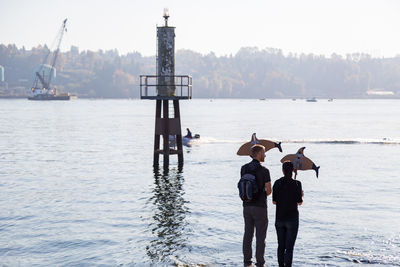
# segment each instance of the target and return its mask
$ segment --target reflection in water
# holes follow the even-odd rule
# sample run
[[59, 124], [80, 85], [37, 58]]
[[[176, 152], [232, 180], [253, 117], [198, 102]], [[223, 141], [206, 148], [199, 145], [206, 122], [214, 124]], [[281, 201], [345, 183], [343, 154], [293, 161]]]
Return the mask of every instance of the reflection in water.
[[149, 225], [154, 237], [146, 248], [147, 254], [153, 262], [164, 262], [173, 256], [178, 259], [176, 252], [186, 247], [187, 229], [186, 230], [187, 223], [185, 219], [188, 212], [188, 208], [185, 205], [183, 186], [184, 179], [181, 170], [171, 169], [173, 170], [164, 170], [161, 175], [159, 168], [154, 168], [154, 182], [153, 195], [149, 200], [154, 206], [154, 214], [152, 218], [153, 220]]

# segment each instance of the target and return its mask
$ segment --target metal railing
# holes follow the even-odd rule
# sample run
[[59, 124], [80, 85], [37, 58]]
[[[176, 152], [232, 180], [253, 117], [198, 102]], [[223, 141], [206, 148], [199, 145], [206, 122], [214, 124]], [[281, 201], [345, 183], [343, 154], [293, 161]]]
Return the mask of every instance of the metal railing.
[[[192, 77], [189, 75], [160, 76], [157, 75], [140, 75], [140, 98], [143, 99], [192, 99]], [[163, 96], [159, 95], [158, 89], [164, 87], [175, 88], [175, 94], [170, 96]], [[159, 82], [159, 78], [163, 78], [164, 83], [160, 84]], [[169, 80], [171, 82], [165, 82]]]

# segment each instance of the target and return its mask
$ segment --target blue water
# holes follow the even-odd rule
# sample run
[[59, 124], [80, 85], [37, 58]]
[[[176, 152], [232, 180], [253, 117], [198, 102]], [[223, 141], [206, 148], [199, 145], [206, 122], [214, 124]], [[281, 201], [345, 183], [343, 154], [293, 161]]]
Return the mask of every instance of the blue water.
[[[319, 180], [313, 170], [298, 173], [305, 192], [304, 203], [300, 208], [300, 227], [294, 254], [294, 266], [357, 266], [362, 263], [371, 266], [400, 266], [400, 181], [399, 177], [400, 141], [400, 100], [320, 100], [314, 104], [300, 100], [201, 100], [181, 101], [182, 126], [202, 135], [201, 139], [184, 149], [185, 164], [182, 170], [178, 170], [175, 157], [171, 156], [171, 166], [168, 172], [152, 169], [155, 102], [135, 100], [79, 100], [66, 102], [33, 102], [25, 100], [0, 100], [0, 266], [175, 266], [242, 266], [241, 244], [243, 229], [242, 210], [236, 187], [241, 165], [247, 162], [249, 158], [236, 156], [237, 148], [255, 132], [261, 138], [282, 141], [283, 154], [276, 149], [268, 151], [265, 164], [270, 170], [273, 182], [281, 176], [279, 160], [286, 154], [295, 153], [300, 146], [306, 146], [305, 155], [321, 166]], [[269, 198], [269, 226], [267, 235], [266, 262], [269, 266], [277, 266], [274, 222], [275, 210]]]

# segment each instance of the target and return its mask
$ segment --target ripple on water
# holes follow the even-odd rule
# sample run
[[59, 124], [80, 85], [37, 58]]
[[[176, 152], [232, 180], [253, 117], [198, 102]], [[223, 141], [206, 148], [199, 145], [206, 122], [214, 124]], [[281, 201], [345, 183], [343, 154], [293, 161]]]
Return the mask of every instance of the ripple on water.
[[361, 235], [354, 238], [359, 240], [359, 243], [363, 243], [365, 245], [361, 247], [345, 247], [339, 250], [335, 253], [335, 257], [347, 260], [347, 261], [357, 263], [364, 263], [381, 265], [400, 266], [400, 255], [398, 254], [398, 250], [400, 242], [400, 238], [399, 234], [396, 235], [388, 239], [383, 236], [371, 233], [369, 234]]

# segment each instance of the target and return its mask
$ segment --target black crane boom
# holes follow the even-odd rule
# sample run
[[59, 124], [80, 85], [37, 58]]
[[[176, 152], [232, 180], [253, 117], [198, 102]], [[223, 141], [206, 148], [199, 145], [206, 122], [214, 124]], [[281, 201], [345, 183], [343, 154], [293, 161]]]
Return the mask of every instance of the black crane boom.
[[49, 85], [45, 80], [40, 74], [39, 72], [36, 72], [37, 79], [38, 77], [43, 86], [43, 88], [49, 89]]

